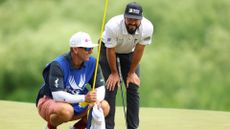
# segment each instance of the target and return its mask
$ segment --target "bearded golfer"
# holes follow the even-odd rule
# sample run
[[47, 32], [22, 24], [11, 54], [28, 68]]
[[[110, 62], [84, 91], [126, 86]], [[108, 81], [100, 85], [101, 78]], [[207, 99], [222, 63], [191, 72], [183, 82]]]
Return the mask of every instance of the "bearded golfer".
[[139, 4], [135, 2], [131, 2], [126, 6], [124, 14], [113, 17], [109, 20], [105, 26], [105, 29], [103, 34], [100, 58], [100, 64], [102, 67], [102, 72], [106, 81], [106, 91], [105, 100], [109, 101], [110, 109], [109, 115], [106, 118], [106, 129], [114, 129], [115, 123], [114, 121], [116, 96], [117, 92], [118, 84], [120, 80], [116, 62], [116, 57], [120, 58], [122, 76], [126, 86], [127, 110], [127, 119], [128, 129], [134, 129], [138, 128], [139, 124], [139, 97], [140, 77], [139, 79], [140, 74], [139, 72], [140, 68], [139, 64], [141, 59], [144, 52], [145, 46], [151, 44], [151, 42], [153, 31], [153, 27], [152, 23], [143, 16], [143, 12], [142, 8]]

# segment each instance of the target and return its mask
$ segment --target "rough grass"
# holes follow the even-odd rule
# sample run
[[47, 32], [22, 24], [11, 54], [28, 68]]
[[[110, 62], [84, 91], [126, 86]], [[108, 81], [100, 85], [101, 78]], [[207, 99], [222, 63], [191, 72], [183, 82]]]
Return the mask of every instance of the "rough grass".
[[[199, 110], [174, 109], [154, 108], [141, 108], [140, 115], [140, 129], [230, 129], [230, 124], [229, 122], [230, 118], [230, 112], [211, 111]], [[45, 121], [42, 120], [37, 113], [35, 105], [31, 103], [27, 103], [8, 101], [0, 101], [0, 108], [1, 112], [0, 116], [0, 129], [41, 129], [45, 128]], [[122, 109], [121, 107], [117, 107], [116, 122], [116, 129], [125, 129], [124, 123], [124, 119]], [[68, 129], [74, 122], [70, 122], [64, 124], [59, 127], [59, 129]]]

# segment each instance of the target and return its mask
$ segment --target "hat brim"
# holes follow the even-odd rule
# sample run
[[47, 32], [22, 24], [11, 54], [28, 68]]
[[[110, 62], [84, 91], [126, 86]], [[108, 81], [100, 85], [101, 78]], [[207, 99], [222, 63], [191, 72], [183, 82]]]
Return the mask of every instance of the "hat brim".
[[94, 43], [90, 44], [87, 44], [76, 46], [77, 47], [89, 48], [93, 48], [98, 46], [98, 44], [92, 44]]
[[86, 48], [90, 48], [97, 47], [99, 45], [97, 44], [92, 44], [85, 47]]
[[98, 44], [89, 43], [91, 44], [86, 44], [74, 45], [70, 45], [70, 47], [78, 47], [89, 48], [93, 48], [98, 46]]
[[141, 20], [143, 16], [132, 15], [128, 14], [124, 14], [124, 17], [129, 18]]

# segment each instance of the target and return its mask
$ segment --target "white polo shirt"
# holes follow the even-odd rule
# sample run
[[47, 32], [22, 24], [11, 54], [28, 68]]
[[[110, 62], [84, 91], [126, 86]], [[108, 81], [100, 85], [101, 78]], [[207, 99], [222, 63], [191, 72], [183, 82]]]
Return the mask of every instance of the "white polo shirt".
[[136, 44], [148, 45], [151, 44], [152, 37], [153, 31], [153, 26], [151, 22], [147, 19], [143, 17], [141, 23], [140, 27], [137, 29], [134, 35], [129, 34], [126, 29], [124, 19], [124, 15], [119, 15], [114, 17], [113, 17], [109, 20], [105, 26], [105, 30], [103, 34], [102, 40], [107, 48], [115, 48], [116, 53], [129, 53], [134, 51]]

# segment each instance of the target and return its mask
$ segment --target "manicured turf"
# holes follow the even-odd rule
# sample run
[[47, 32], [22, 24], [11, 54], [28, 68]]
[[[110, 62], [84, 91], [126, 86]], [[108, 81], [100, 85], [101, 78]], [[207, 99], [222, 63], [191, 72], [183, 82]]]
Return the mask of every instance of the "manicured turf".
[[[154, 108], [141, 108], [140, 115], [140, 129], [230, 129], [230, 112], [211, 111], [199, 110], [192, 110], [176, 109]], [[7, 101], [0, 101], [0, 111], [1, 109], [0, 118], [0, 129], [44, 129], [46, 124], [40, 117], [37, 112], [35, 105], [31, 103], [27, 103]], [[118, 107], [116, 117], [116, 129], [125, 129], [124, 122], [123, 111], [121, 107]], [[74, 122], [70, 122], [62, 125], [57, 129], [68, 129]]]

